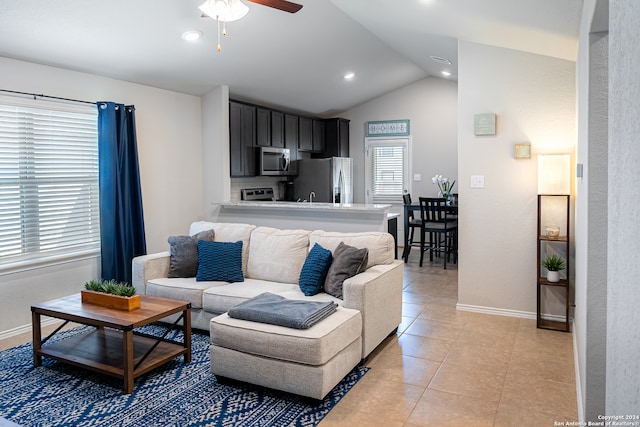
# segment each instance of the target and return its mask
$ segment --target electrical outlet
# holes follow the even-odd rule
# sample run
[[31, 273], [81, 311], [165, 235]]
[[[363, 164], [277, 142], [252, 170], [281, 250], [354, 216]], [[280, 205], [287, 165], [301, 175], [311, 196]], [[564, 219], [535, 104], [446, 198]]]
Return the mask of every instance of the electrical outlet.
[[473, 188], [484, 188], [485, 186], [484, 180], [484, 176], [480, 176], [479, 175], [475, 176], [471, 176], [470, 183], [470, 187]]

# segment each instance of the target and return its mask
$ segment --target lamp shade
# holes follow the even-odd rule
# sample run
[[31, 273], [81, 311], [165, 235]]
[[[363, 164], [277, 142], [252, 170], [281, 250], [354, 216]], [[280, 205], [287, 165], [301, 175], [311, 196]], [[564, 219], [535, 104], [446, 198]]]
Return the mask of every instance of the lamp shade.
[[199, 8], [202, 12], [211, 18], [224, 22], [231, 22], [242, 18], [249, 12], [249, 8], [239, 0], [206, 0]]
[[550, 154], [548, 155], [538, 155], [538, 194], [549, 194], [566, 195], [570, 194], [570, 154]]

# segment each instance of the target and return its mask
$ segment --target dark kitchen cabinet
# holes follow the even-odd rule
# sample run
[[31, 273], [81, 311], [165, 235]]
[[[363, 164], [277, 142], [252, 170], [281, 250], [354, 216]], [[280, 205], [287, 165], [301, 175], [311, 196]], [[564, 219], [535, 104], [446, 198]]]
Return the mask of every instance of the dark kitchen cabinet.
[[324, 149], [325, 127], [324, 120], [320, 119], [315, 119], [304, 117], [299, 117], [299, 150], [314, 153], [321, 153]]
[[299, 118], [297, 115], [289, 114], [284, 114], [284, 146], [290, 150], [290, 158], [291, 162], [290, 171], [291, 176], [297, 174], [297, 161], [299, 158], [298, 154], [299, 132]]
[[230, 173], [232, 177], [256, 176], [256, 159], [255, 152], [256, 130], [256, 107], [235, 102], [230, 101], [229, 106], [229, 130], [230, 152]]
[[324, 148], [321, 153], [315, 154], [311, 157], [319, 158], [332, 157], [349, 157], [349, 126], [350, 120], [339, 118], [334, 118], [325, 120], [325, 129]]
[[305, 117], [299, 117], [298, 123], [299, 135], [298, 147], [300, 151], [313, 151], [313, 140], [312, 136], [313, 134], [312, 119]]
[[321, 119], [312, 119], [312, 127], [313, 131], [312, 136], [312, 151], [318, 153], [324, 152], [325, 146], [325, 121]]
[[285, 114], [281, 112], [275, 111], [271, 111], [270, 117], [271, 123], [271, 146], [281, 148], [285, 148], [284, 133], [284, 118]]
[[271, 146], [271, 111], [265, 108], [256, 108], [256, 146], [263, 146], [267, 147]]
[[266, 108], [256, 107], [256, 146], [273, 147], [284, 148], [284, 113], [278, 111], [274, 111]]
[[230, 100], [230, 155], [231, 177], [238, 177], [256, 176], [257, 151], [255, 147], [273, 147], [289, 149], [292, 163], [289, 175], [297, 175], [295, 161], [300, 159], [300, 153], [310, 153], [312, 158], [335, 157], [349, 157], [349, 120], [340, 118], [324, 119], [301, 116], [294, 114], [240, 101]]

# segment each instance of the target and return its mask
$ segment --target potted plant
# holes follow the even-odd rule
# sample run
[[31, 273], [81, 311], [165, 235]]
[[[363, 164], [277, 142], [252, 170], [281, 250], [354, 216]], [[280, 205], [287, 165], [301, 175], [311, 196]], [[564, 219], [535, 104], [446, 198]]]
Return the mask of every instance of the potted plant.
[[547, 256], [546, 259], [542, 262], [542, 266], [548, 270], [547, 277], [548, 282], [559, 282], [559, 272], [567, 267], [566, 266], [564, 259], [554, 254], [555, 255]]
[[105, 307], [130, 311], [140, 307], [140, 295], [136, 295], [136, 289], [128, 284], [111, 280], [91, 280], [85, 284], [85, 290], [81, 291], [82, 297], [82, 302], [92, 304], [99, 305]]

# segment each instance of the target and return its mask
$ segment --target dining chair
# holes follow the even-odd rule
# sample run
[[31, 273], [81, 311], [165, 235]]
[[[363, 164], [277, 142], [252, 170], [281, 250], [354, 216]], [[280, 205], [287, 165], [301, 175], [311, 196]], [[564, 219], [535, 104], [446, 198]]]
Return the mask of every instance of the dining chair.
[[[458, 220], [459, 202], [459, 193], [453, 193], [453, 197], [455, 208], [449, 207], [448, 212], [447, 219], [452, 220]], [[454, 234], [455, 241], [454, 244], [455, 250], [453, 254], [454, 256], [454, 261], [457, 261], [458, 236], [457, 229]]]
[[[403, 258], [405, 263], [407, 263], [409, 254], [412, 246], [422, 247], [421, 241], [417, 242], [414, 242], [414, 231], [417, 229], [421, 229], [422, 225], [422, 220], [418, 218], [415, 218], [414, 212], [415, 211], [411, 210], [406, 211], [408, 216], [408, 220], [406, 223], [410, 229], [407, 241], [404, 242]], [[403, 205], [412, 205], [411, 195], [408, 193], [403, 195]]]
[[[428, 198], [420, 197], [421, 231], [421, 242], [420, 267], [423, 263], [424, 253], [429, 251], [430, 261], [433, 261], [433, 253], [442, 254], [444, 261], [444, 269], [447, 269], [447, 262], [452, 254], [454, 262], [457, 262], [457, 240], [456, 236], [458, 227], [457, 220], [448, 218], [448, 211], [445, 198]], [[427, 241], [427, 232], [429, 236]]]
[[458, 193], [452, 193], [453, 198], [452, 199], [452, 203], [453, 204], [448, 207], [448, 212], [447, 218], [450, 220], [456, 220], [458, 219], [458, 215], [459, 197]]

